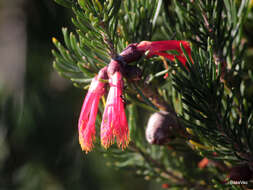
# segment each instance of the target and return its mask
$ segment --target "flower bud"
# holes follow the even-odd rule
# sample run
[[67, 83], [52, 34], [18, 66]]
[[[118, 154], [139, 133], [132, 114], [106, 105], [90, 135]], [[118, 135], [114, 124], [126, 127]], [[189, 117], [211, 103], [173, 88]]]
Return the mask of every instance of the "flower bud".
[[241, 165], [232, 167], [230, 170], [229, 175], [229, 179], [235, 181], [250, 181], [248, 180], [252, 179], [252, 174], [253, 174], [248, 165], [246, 163], [245, 165]]
[[170, 185], [168, 183], [164, 183], [163, 185], [162, 183], [162, 188], [165, 189], [169, 189]]
[[180, 127], [177, 120], [176, 116], [168, 112], [162, 111], [154, 113], [150, 116], [146, 130], [146, 140], [151, 144], [164, 145], [168, 143], [171, 139], [175, 138], [175, 135], [178, 130]]
[[136, 46], [139, 44], [135, 43], [132, 43], [134, 44], [129, 44], [120, 54], [122, 61], [126, 62], [124, 63], [129, 63], [139, 60], [143, 54], [143, 52], [139, 51], [138, 51]]
[[205, 157], [198, 163], [198, 168], [202, 169], [206, 167], [208, 165], [210, 161]]

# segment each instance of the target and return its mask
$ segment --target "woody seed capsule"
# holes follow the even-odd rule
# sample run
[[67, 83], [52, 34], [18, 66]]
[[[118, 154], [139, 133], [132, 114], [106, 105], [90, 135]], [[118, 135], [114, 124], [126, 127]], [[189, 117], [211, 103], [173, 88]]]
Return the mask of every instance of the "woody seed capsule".
[[177, 120], [176, 116], [168, 112], [162, 111], [154, 113], [150, 116], [146, 130], [146, 139], [150, 144], [163, 145], [167, 144], [171, 139], [175, 138], [175, 132], [177, 132], [180, 127], [177, 121]]

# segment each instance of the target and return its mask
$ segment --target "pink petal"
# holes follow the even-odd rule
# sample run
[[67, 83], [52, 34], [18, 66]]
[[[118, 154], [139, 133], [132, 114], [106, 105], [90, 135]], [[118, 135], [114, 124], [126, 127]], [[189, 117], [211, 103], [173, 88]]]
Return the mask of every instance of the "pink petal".
[[84, 101], [81, 111], [78, 123], [79, 137], [79, 142], [81, 146], [82, 150], [86, 151], [86, 153], [90, 151], [93, 147], [93, 140], [95, 140], [95, 124], [99, 101], [100, 97], [103, 95], [104, 91], [104, 87], [105, 83], [99, 81], [96, 76], [92, 81], [89, 89]]
[[177, 57], [178, 60], [185, 66], [186, 66], [186, 58], [184, 56], [176, 55], [172, 55], [167, 53], [161, 52], [155, 52], [154, 55], [157, 55], [162, 56], [172, 61], [175, 61], [175, 57]]
[[91, 110], [89, 114], [89, 119], [87, 123], [86, 122], [86, 127], [82, 129], [79, 133], [79, 140], [82, 150], [86, 151], [86, 153], [92, 150], [93, 146], [93, 140], [95, 140], [95, 126], [96, 116], [98, 109], [99, 100], [99, 96], [97, 96], [93, 102], [92, 105]]
[[104, 147], [107, 148], [112, 144], [115, 138], [117, 139], [117, 143], [119, 147], [125, 148], [128, 145], [129, 141], [129, 137], [128, 126], [125, 114], [124, 105], [122, 99], [122, 95], [123, 83], [122, 76], [120, 72], [115, 72], [117, 73], [113, 74], [110, 80], [110, 88], [103, 117], [103, 119], [101, 127], [101, 142]]
[[189, 54], [191, 51], [189, 42], [185, 41], [171, 40], [168, 40], [164, 41], [155, 41], [151, 42], [147, 41], [143, 41], [138, 44], [137, 47], [140, 51], [147, 51], [149, 50], [151, 52], [174, 50], [178, 51], [180, 54], [183, 53], [180, 46], [180, 42], [183, 45], [187, 53]]
[[156, 41], [152, 42], [151, 47], [151, 51], [162, 51], [175, 50], [179, 52], [181, 54], [183, 53], [181, 48], [180, 45], [181, 44], [182, 44], [188, 54], [191, 52], [190, 46], [188, 42], [186, 41], [170, 40], [166, 40], [168, 41]]
[[79, 115], [78, 128], [80, 128], [86, 121], [87, 123], [89, 112], [86, 110], [90, 110], [92, 105], [93, 99], [95, 98], [94, 93], [92, 93], [88, 91], [88, 92], [84, 100], [81, 110], [80, 117]]
[[[169, 40], [165, 41], [152, 41], [154, 42], [144, 41], [140, 42], [137, 46], [137, 49], [140, 51], [149, 51], [148, 57], [152, 57], [154, 55], [158, 55], [163, 56], [173, 61], [175, 56], [179, 59], [179, 61], [183, 63], [185, 66], [186, 59], [183, 54], [180, 44], [182, 44], [186, 51], [192, 62], [193, 63], [191, 56], [191, 50], [189, 42], [185, 41]], [[181, 55], [172, 55], [164, 52], [164, 51], [168, 51], [171, 50], [175, 50]]]

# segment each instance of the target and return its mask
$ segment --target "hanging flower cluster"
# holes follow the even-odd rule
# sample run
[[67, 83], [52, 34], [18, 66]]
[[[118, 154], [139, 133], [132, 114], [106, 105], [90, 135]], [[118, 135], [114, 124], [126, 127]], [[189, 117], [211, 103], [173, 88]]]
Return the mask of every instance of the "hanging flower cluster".
[[[191, 59], [191, 51], [189, 43], [185, 41], [167, 40], [169, 41], [154, 41], [156, 42], [143, 41], [139, 43], [130, 44], [119, 56], [116, 60], [112, 59], [108, 66], [101, 69], [98, 74], [93, 79], [90, 85], [90, 87], [84, 101], [81, 111], [78, 124], [79, 136], [79, 142], [83, 151], [88, 152], [92, 150], [95, 137], [95, 122], [100, 98], [105, 94], [107, 83], [104, 81], [109, 81], [109, 85], [110, 87], [106, 103], [102, 120], [100, 133], [102, 146], [107, 148], [116, 140], [118, 147], [123, 149], [127, 147], [129, 143], [129, 131], [122, 97], [123, 93], [123, 73], [125, 73], [122, 63], [126, 64], [131, 62], [136, 61], [148, 51], [148, 58], [157, 55], [162, 56], [170, 60], [174, 61], [175, 57], [185, 65], [186, 61], [180, 46], [180, 42], [183, 46]], [[174, 50], [178, 52], [178, 55], [166, 53], [169, 50]]]

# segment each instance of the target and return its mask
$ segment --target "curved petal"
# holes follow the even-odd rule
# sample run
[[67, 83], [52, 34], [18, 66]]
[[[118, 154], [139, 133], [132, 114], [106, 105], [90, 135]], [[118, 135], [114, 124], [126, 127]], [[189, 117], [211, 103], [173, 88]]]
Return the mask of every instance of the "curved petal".
[[96, 116], [98, 108], [99, 102], [100, 97], [103, 95], [104, 91], [104, 87], [105, 83], [99, 81], [97, 77], [97, 75], [92, 81], [89, 89], [84, 101], [79, 118], [78, 124], [79, 138], [79, 142], [81, 146], [82, 150], [86, 151], [86, 153], [90, 151], [93, 147], [93, 140], [95, 140], [95, 126]]
[[122, 99], [122, 93], [123, 85], [122, 74], [119, 72], [115, 72], [112, 76], [110, 80], [110, 88], [108, 96], [101, 126], [101, 144], [106, 148], [108, 148], [113, 142], [115, 138], [116, 138], [118, 146], [122, 148], [123, 149], [128, 145], [129, 141], [129, 133], [128, 126], [125, 114], [124, 105]]
[[[86, 151], [86, 153], [92, 150], [93, 146], [93, 142], [95, 139], [95, 129], [96, 115], [98, 110], [99, 98], [101, 97], [97, 96], [96, 97], [92, 103], [91, 109], [90, 109], [88, 122], [84, 123], [87, 125], [83, 125], [80, 127], [79, 134], [79, 142], [81, 146], [82, 150]], [[81, 127], [84, 126], [86, 127]]]

